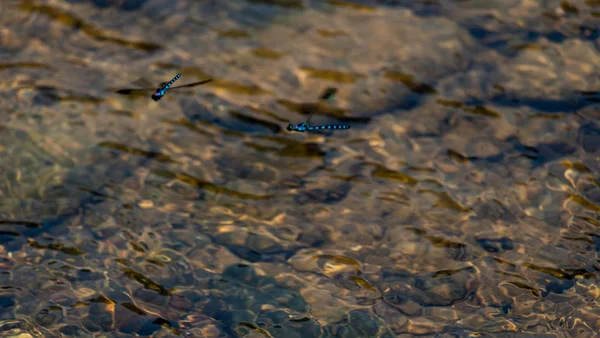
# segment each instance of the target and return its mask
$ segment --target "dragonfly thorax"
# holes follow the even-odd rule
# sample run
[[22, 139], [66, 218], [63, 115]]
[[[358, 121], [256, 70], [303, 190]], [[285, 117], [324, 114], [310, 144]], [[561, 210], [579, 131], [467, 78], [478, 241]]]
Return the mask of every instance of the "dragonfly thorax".
[[151, 94], [153, 95], [151, 96], [154, 101], [158, 101], [159, 100], [163, 97], [165, 93], [164, 90], [160, 89], [157, 89], [155, 93]]

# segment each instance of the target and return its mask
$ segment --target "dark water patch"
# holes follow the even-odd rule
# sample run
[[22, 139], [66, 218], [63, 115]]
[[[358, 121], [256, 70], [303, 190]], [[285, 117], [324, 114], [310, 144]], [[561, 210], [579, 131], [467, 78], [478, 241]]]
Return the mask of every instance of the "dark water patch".
[[567, 95], [563, 98], [559, 99], [542, 98], [544, 97], [536, 98], [521, 97], [516, 93], [511, 93], [510, 95], [506, 94], [498, 95], [493, 96], [484, 100], [476, 98], [470, 98], [461, 104], [473, 106], [488, 104], [492, 104], [499, 107], [505, 107], [514, 108], [527, 107], [548, 117], [551, 114], [567, 114], [574, 113], [582, 109], [595, 104], [596, 95], [587, 94], [589, 95], [579, 94]]
[[126, 269], [123, 273], [126, 277], [141, 284], [145, 289], [153, 291], [157, 293], [162, 296], [170, 296], [171, 292], [163, 286], [155, 282], [150, 278], [141, 273], [138, 272], [132, 269]]
[[256, 48], [251, 51], [253, 55], [258, 56], [256, 57], [262, 58], [268, 60], [278, 60], [284, 56], [285, 54], [276, 51], [268, 48], [262, 47], [259, 48]]
[[2, 310], [6, 311], [17, 304], [16, 297], [12, 295], [0, 295], [0, 310]]
[[29, 239], [29, 245], [34, 248], [39, 249], [46, 249], [50, 250], [59, 251], [67, 255], [72, 256], [77, 256], [83, 255], [87, 254], [77, 246], [66, 246], [61, 243], [56, 243], [42, 244], [32, 239]]
[[244, 243], [242, 244], [238, 244], [231, 240], [231, 234], [216, 234], [212, 240], [217, 245], [226, 247], [230, 252], [239, 257], [252, 263], [259, 262], [283, 262], [290, 258], [299, 250], [307, 247], [304, 245], [293, 245], [293, 247], [289, 249], [274, 241], [270, 238], [259, 234], [249, 233]]
[[446, 252], [451, 259], [458, 261], [464, 261], [468, 256], [468, 249], [466, 244], [456, 242], [445, 238], [440, 236], [429, 235], [426, 230], [413, 227], [406, 227], [405, 229], [414, 233], [420, 237], [428, 241], [433, 247], [445, 249]]
[[203, 135], [213, 135], [208, 131], [201, 129], [198, 124], [202, 125], [226, 135], [237, 137], [245, 137], [245, 134], [265, 134], [269, 135], [279, 133], [283, 128], [281, 125], [263, 118], [263, 116], [275, 119], [276, 115], [270, 115], [264, 111], [256, 111], [252, 109], [241, 108], [240, 110], [230, 110], [226, 112], [216, 112], [201, 104], [193, 100], [184, 99], [180, 104], [187, 121], [181, 120], [162, 120], [172, 125], [179, 125]]
[[235, 111], [228, 112], [236, 119], [242, 122], [250, 124], [257, 125], [274, 133], [278, 133], [283, 129], [280, 125], [254, 117]]
[[159, 317], [154, 318], [156, 319], [145, 321], [144, 325], [136, 332], [138, 335], [145, 336], [151, 336], [161, 329], [166, 328], [171, 328], [170, 333], [177, 336], [182, 336], [179, 330], [174, 328], [175, 324], [166, 319]]
[[582, 124], [578, 131], [577, 143], [582, 146], [585, 151], [589, 153], [594, 153], [600, 151], [600, 129], [599, 124], [595, 122], [589, 121]]
[[464, 107], [464, 103], [460, 102], [460, 101], [444, 99], [439, 99], [435, 101], [437, 102], [437, 103], [443, 106], [451, 108], [460, 108]]
[[521, 154], [527, 154], [527, 150], [531, 152], [533, 149], [534, 154], [529, 153], [531, 155], [527, 157], [533, 158], [534, 166], [537, 167], [550, 162], [569, 156], [575, 155], [576, 150], [574, 146], [564, 142], [551, 142], [547, 143], [539, 143], [532, 147], [527, 146], [522, 144], [515, 146], [516, 150], [521, 150]]
[[544, 274], [543, 277], [546, 285], [542, 295], [546, 296], [551, 293], [561, 294], [573, 287], [577, 279], [583, 278], [584, 279], [593, 279], [597, 278], [597, 271], [589, 271], [583, 268], [567, 269], [554, 268], [550, 267], [545, 267], [530, 263], [524, 263], [524, 267]]
[[[523, 27], [512, 26], [503, 24], [501, 29], [494, 31], [486, 28], [474, 20], [470, 20], [465, 26], [470, 35], [484, 46], [494, 50], [505, 56], [513, 57], [519, 52], [519, 48], [525, 44], [535, 44], [537, 40], [545, 39], [558, 44], [562, 43], [570, 37], [564, 32], [556, 30], [540, 31], [523, 29]], [[497, 20], [494, 16], [488, 15], [486, 16], [480, 16], [480, 22]], [[517, 45], [512, 44], [511, 41], [518, 41], [522, 42]]]
[[353, 177], [344, 179], [341, 183], [340, 180], [333, 180], [332, 183], [326, 185], [326, 187], [321, 187], [303, 190], [294, 195], [294, 201], [300, 205], [311, 204], [337, 204], [346, 199], [353, 186]]
[[335, 37], [346, 36], [349, 34], [341, 30], [335, 30], [321, 29], [317, 29], [316, 32], [320, 35], [326, 37]]
[[294, 200], [300, 205], [311, 204], [337, 204], [344, 200], [351, 189], [351, 185], [347, 184], [345, 185], [341, 185], [337, 187], [332, 190], [317, 188], [304, 191], [294, 196]]
[[560, 3], [561, 8], [566, 12], [564, 13], [573, 14], [578, 14], [579, 12], [579, 8], [570, 2], [571, 1], [564, 0]]
[[14, 237], [18, 237], [22, 236], [21, 233], [13, 231], [6, 231], [2, 230], [1, 232], [0, 230], [0, 243], [5, 242], [1, 239], [2, 237], [3, 236]]
[[492, 253], [497, 253], [501, 251], [514, 250], [514, 241], [507, 237], [502, 237], [497, 239], [483, 238], [476, 238], [477, 243], [485, 250]]
[[25, 68], [38, 69], [52, 70], [56, 70], [57, 69], [49, 65], [43, 63], [33, 62], [14, 62], [12, 63], [0, 63], [0, 70], [9, 69], [21, 68], [21, 69]]
[[[578, 239], [581, 240], [593, 245], [594, 250], [598, 253], [600, 253], [600, 234], [592, 233], [587, 233], [585, 234], [589, 237], [583, 238]], [[597, 224], [598, 227], [600, 227], [600, 222], [594, 220]]]
[[381, 165], [374, 163], [364, 163], [364, 165], [371, 165], [376, 167], [371, 173], [372, 177], [378, 178], [396, 181], [405, 184], [409, 186], [413, 186], [417, 185], [419, 181], [411, 176], [397, 171], [388, 169]]
[[133, 303], [125, 302], [120, 304], [126, 309], [137, 315], [144, 316], [146, 315], [146, 312], [142, 310], [134, 304]]
[[280, 7], [288, 9], [301, 9], [305, 8], [304, 3], [302, 0], [245, 0], [250, 3], [259, 4], [263, 4]]
[[277, 120], [281, 122], [287, 123], [290, 121], [273, 112], [265, 109], [253, 107], [246, 107], [248, 110], [258, 114], [263, 115], [269, 118]]
[[[261, 276], [250, 273], [239, 275], [236, 272], [245, 268], [238, 264], [226, 268], [221, 277], [234, 281], [237, 284], [246, 288], [249, 286], [254, 288], [261, 293], [260, 297], [265, 299], [267, 304], [276, 304], [280, 306], [284, 306], [294, 311], [302, 313], [306, 312], [308, 309], [308, 305], [301, 295], [300, 295], [295, 291], [279, 284], [273, 277], [265, 276]], [[252, 308], [256, 308], [259, 303], [250, 304]]]
[[34, 14], [37, 13], [44, 14], [57, 23], [71, 28], [76, 30], [80, 30], [88, 36], [98, 41], [114, 43], [124, 47], [130, 48], [150, 53], [165, 49], [160, 45], [147, 42], [135, 42], [113, 36], [109, 33], [97, 28], [74, 15], [70, 13], [64, 12], [57, 8], [47, 5], [35, 5], [35, 2], [31, 0], [23, 0], [18, 7], [25, 12]]
[[463, 206], [457, 201], [453, 199], [445, 192], [440, 192], [429, 189], [423, 189], [418, 191], [421, 193], [427, 193], [435, 195], [438, 197], [438, 201], [435, 202], [433, 206], [436, 207], [448, 209], [459, 212], [467, 213], [472, 211], [472, 209], [468, 207]]
[[269, 199], [275, 197], [272, 195], [257, 195], [235, 191], [230, 189], [218, 186], [212, 183], [192, 176], [184, 173], [178, 173], [167, 170], [156, 169], [152, 170], [152, 174], [171, 180], [174, 179], [187, 184], [195, 188], [204, 190], [216, 194], [222, 194], [232, 198], [247, 200], [255, 200], [253, 201]]
[[484, 106], [480, 101], [472, 100], [472, 102], [468, 103], [461, 102], [453, 100], [442, 99], [438, 99], [436, 102], [441, 105], [450, 108], [458, 108], [465, 112], [469, 114], [476, 115], [493, 118], [502, 118], [502, 114], [490, 108]]
[[[422, 1], [402, 0], [377, 0], [377, 7], [401, 8], [405, 8], [410, 9], [411, 12], [421, 17], [436, 17], [443, 16], [443, 11], [444, 7], [439, 1], [433, 0]], [[460, 2], [464, 0], [456, 0], [453, 2]]]
[[329, 4], [335, 7], [344, 8], [360, 11], [367, 12], [371, 12], [375, 11], [375, 8], [373, 7], [360, 4], [354, 1], [346, 0], [328, 0], [328, 4]]
[[589, 210], [596, 212], [600, 212], [600, 205], [592, 202], [580, 195], [573, 193], [569, 193], [567, 198], [572, 201], [578, 204], [582, 207]]
[[79, 281], [96, 281], [101, 280], [106, 278], [104, 274], [93, 270], [88, 268], [82, 268], [77, 270], [73, 280], [69, 280], [72, 282]]
[[506, 283], [514, 286], [521, 289], [528, 290], [529, 290], [530, 294], [534, 296], [539, 298], [541, 296], [539, 290], [536, 288], [526, 283], [517, 281], [508, 281]]
[[109, 149], [115, 150], [129, 154], [143, 157], [164, 163], [178, 163], [169, 156], [158, 152], [151, 151], [147, 151], [116, 142], [106, 141], [98, 144], [98, 147], [103, 147]]
[[124, 11], [135, 11], [141, 9], [142, 6], [148, 2], [148, 0], [65, 0], [66, 2], [75, 4], [80, 3], [90, 3], [97, 8], [102, 9], [107, 9], [113, 7], [119, 8]]
[[539, 143], [532, 146], [526, 145], [515, 139], [509, 139], [513, 142], [513, 147], [510, 151], [519, 155], [516, 155], [530, 159], [534, 168], [539, 167], [562, 158], [574, 155], [576, 150], [574, 146], [564, 142], [559, 142]]
[[274, 337], [317, 337], [320, 335], [321, 331], [320, 325], [313, 319], [306, 317], [300, 317], [298, 318], [290, 316], [290, 314], [281, 310], [270, 310], [259, 313], [255, 321], [257, 326], [262, 328]]
[[76, 325], [65, 325], [60, 328], [58, 331], [64, 335], [74, 337], [84, 336], [85, 335], [90, 333], [83, 330], [83, 329]]
[[272, 277], [258, 275], [252, 266], [244, 264], [234, 264], [225, 268], [221, 276], [216, 275], [209, 282], [209, 303], [204, 309], [205, 314], [221, 322], [229, 333], [238, 336], [240, 328], [246, 333], [251, 332], [248, 327], [240, 327], [238, 323], [249, 323], [253, 326], [269, 332], [281, 331], [290, 332], [286, 337], [296, 337], [301, 333], [316, 331], [319, 332], [320, 327], [314, 320], [304, 321], [290, 321], [290, 316], [280, 316], [276, 313], [270, 315], [270, 310], [264, 310], [265, 306], [272, 306], [276, 309], [287, 308], [292, 313], [307, 313], [309, 306], [301, 295], [296, 291], [280, 284]]
[[[239, 179], [250, 180], [273, 183], [278, 175], [277, 170], [269, 164], [260, 162], [256, 162], [254, 158], [247, 158], [232, 154], [232, 155], [224, 154], [215, 161], [221, 168], [222, 173], [236, 177]], [[236, 165], [232, 167], [231, 163], [236, 163]]]
[[477, 159], [476, 157], [468, 157], [459, 152], [452, 149], [448, 149], [446, 152], [446, 156], [453, 161], [458, 164], [464, 164]]
[[403, 270], [383, 269], [381, 273], [382, 278], [381, 281], [376, 283], [379, 290], [384, 290], [382, 295], [385, 302], [403, 312], [403, 305], [410, 301], [416, 302], [422, 306], [450, 306], [459, 302], [467, 301], [475, 292], [477, 287], [475, 276], [475, 269], [471, 267], [467, 267], [453, 271], [441, 271], [433, 272], [425, 276], [419, 276]]
[[27, 228], [41, 228], [43, 225], [41, 223], [35, 222], [26, 221], [10, 220], [0, 220], [0, 225], [8, 225], [23, 226]]
[[464, 111], [468, 113], [478, 115], [495, 118], [500, 118], [503, 116], [498, 112], [496, 111], [481, 105], [477, 105], [472, 108], [463, 108]]
[[35, 318], [36, 323], [40, 325], [45, 327], [49, 327], [55, 324], [63, 319], [63, 308], [55, 305], [56, 306], [51, 306], [47, 308], [43, 308], [36, 313]]
[[568, 169], [572, 169], [578, 172], [583, 173], [591, 173], [591, 171], [584, 163], [580, 162], [572, 162], [568, 160], [563, 160], [565, 161], [561, 161], [561, 165]]
[[384, 78], [394, 81], [400, 82], [413, 92], [417, 94], [422, 94], [427, 95], [436, 94], [437, 92], [433, 87], [427, 84], [423, 83], [419, 83], [415, 81], [414, 76], [409, 74], [398, 71], [388, 71], [384, 74]]
[[100, 103], [104, 101], [100, 98], [94, 96], [83, 94], [78, 94], [59, 89], [51, 86], [35, 86], [34, 88], [36, 91], [35, 95], [33, 98], [33, 103], [37, 105], [47, 106], [51, 106], [58, 103], [63, 102], [77, 102], [94, 105], [95, 105]]
[[[263, 329], [258, 327], [251, 323], [245, 322], [241, 321], [243, 322], [239, 322], [238, 325], [240, 327], [244, 327], [250, 329], [250, 330], [262, 335], [265, 337], [273, 338], [272, 337], [267, 331]], [[236, 330], [235, 331], [241, 333], [239, 334], [246, 335], [244, 333], [238, 330]]]
[[353, 310], [346, 315], [343, 319], [338, 322], [327, 325], [324, 329], [324, 334], [320, 337], [381, 337], [380, 329], [384, 326], [383, 320], [365, 310]]
[[[132, 157], [125, 160], [119, 154], [102, 147], [95, 147], [86, 150], [86, 161], [72, 166], [62, 179], [63, 183], [49, 188], [43, 198], [44, 210], [38, 211], [43, 215], [43, 228], [32, 229], [35, 233], [28, 234], [28, 237], [34, 238], [44, 232], [62, 236], [73, 221], [80, 222], [82, 217], [91, 218], [98, 213], [93, 210], [105, 202], [104, 195], [112, 197], [111, 189], [118, 187], [140, 169], [152, 165], [152, 160], [145, 157]], [[100, 216], [100, 220], [94, 219], [92, 223], [104, 221], [104, 216]], [[148, 146], [153, 146], [155, 141], [151, 138], [148, 142]], [[66, 200], [68, 204], [64, 205]]]
[[461, 164], [470, 163], [480, 165], [488, 165], [504, 163], [508, 160], [513, 159], [524, 158], [529, 160], [532, 167], [537, 168], [566, 157], [575, 155], [577, 149], [572, 145], [565, 142], [557, 142], [539, 143], [532, 146], [524, 144], [516, 137], [513, 136], [506, 139], [503, 146], [504, 151], [497, 154], [484, 157], [469, 156], [452, 149], [446, 150], [446, 156], [452, 160], [457, 164]]
[[224, 30], [218, 31], [218, 36], [224, 38], [247, 38], [251, 36], [246, 32], [242, 30], [235, 29], [231, 29], [229, 30]]
[[80, 187], [78, 190], [89, 194], [94, 197], [98, 197], [96, 198], [98, 199], [93, 202], [102, 202], [106, 200], [118, 200], [118, 198], [101, 191], [95, 191], [91, 189], [83, 187]]

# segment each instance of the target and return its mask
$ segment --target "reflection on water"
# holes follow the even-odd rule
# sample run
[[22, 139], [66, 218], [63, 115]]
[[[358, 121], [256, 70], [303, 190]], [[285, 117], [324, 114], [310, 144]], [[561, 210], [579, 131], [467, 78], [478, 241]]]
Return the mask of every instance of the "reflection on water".
[[[600, 87], [600, 5], [595, 1], [548, 1], [541, 7], [524, 0], [496, 1], [323, 1], [11, 0], [0, 3], [0, 117], [0, 331], [3, 336], [313, 337], [494, 336], [522, 333], [592, 337], [598, 330], [600, 228], [600, 132], [598, 102]], [[113, 91], [138, 83], [158, 83], [179, 73], [190, 82], [214, 79], [203, 86], [175, 91], [156, 103], [146, 96], [120, 96]], [[285, 126], [310, 119], [310, 125], [349, 124], [351, 129], [332, 132], [292, 133]], [[319, 100], [319, 94], [336, 87], [335, 99]]]

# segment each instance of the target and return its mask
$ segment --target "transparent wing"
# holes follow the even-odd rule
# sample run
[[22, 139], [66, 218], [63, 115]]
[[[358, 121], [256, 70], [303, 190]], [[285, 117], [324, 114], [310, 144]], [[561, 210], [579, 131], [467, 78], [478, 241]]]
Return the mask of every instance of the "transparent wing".
[[337, 88], [331, 87], [327, 87], [319, 97], [319, 101], [307, 116], [306, 123], [310, 124], [310, 121], [315, 114], [319, 108], [319, 105], [325, 103], [329, 103], [329, 102], [334, 100], [337, 93]]
[[132, 84], [136, 86], [142, 88], [129, 88], [119, 89], [114, 92], [124, 95], [142, 95], [156, 90], [153, 83], [146, 78], [142, 77], [132, 82]]
[[126, 88], [124, 89], [120, 89], [116, 91], [115, 92], [119, 94], [126, 95], [140, 95], [147, 94], [155, 90], [154, 88], [133, 89], [130, 88]]
[[[208, 79], [203, 81], [197, 82], [192, 83], [178, 86], [175, 86], [168, 89], [171, 90], [181, 88], [188, 88], [197, 86], [202, 85], [208, 83], [212, 81], [212, 79]], [[161, 87], [164, 87], [168, 82], [161, 84]]]
[[337, 89], [333, 87], [328, 87], [330, 88], [326, 88], [324, 92], [322, 93], [320, 97], [320, 101], [330, 101], [334, 100], [337, 93]]
[[152, 88], [157, 84], [144, 77], [142, 77], [132, 82], [132, 84], [138, 87], [145, 88]]

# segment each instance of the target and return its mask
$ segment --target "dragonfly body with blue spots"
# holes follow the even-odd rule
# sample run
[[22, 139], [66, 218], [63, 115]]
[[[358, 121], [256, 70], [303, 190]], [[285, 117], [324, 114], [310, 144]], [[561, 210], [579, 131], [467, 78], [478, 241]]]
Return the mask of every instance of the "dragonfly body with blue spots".
[[[306, 121], [296, 125], [290, 123], [287, 128], [288, 131], [305, 132], [311, 131], [330, 130], [339, 130], [350, 129], [350, 125], [338, 124], [331, 124], [312, 126], [308, 124], [308, 122], [314, 113], [314, 112], [309, 115]], [[320, 101], [329, 101], [334, 99], [337, 92], [337, 88], [327, 88], [320, 97]], [[314, 106], [313, 109], [317, 109]]]
[[150, 96], [154, 101], [158, 101], [166, 95], [167, 90], [173, 90], [181, 88], [186, 88], [193, 87], [205, 84], [212, 81], [212, 79], [210, 79], [174, 87], [170, 87], [180, 78], [182, 74], [178, 73], [172, 80], [167, 83], [163, 83], [156, 89], [145, 88], [137, 89], [120, 89], [115, 93], [126, 95], [134, 95], [148, 93], [151, 91], [155, 92]]
[[312, 126], [310, 126], [307, 122], [303, 122], [297, 125], [289, 124], [287, 128], [288, 131], [305, 132], [309, 131], [330, 130], [339, 130], [350, 129], [350, 125], [336, 124]]
[[173, 84], [176, 81], [181, 77], [181, 73], [179, 73], [170, 81], [164, 86], [160, 88], [158, 88], [154, 94], [150, 97], [155, 101], [159, 101], [166, 93], [166, 92]]

